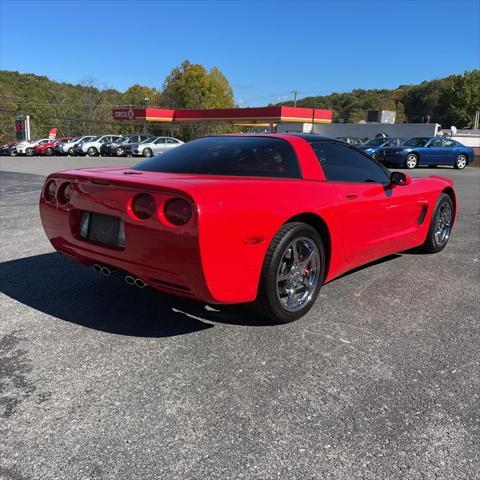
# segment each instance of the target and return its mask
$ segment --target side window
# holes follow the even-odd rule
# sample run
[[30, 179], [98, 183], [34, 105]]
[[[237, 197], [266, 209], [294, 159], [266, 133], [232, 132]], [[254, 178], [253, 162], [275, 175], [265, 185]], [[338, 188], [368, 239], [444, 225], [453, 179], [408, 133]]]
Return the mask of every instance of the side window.
[[443, 142], [443, 147], [449, 148], [453, 148], [456, 147], [456, 142], [450, 139], [444, 139]]
[[335, 143], [312, 143], [311, 146], [315, 153], [320, 163], [328, 181], [355, 183], [363, 183], [367, 182], [380, 183], [384, 184], [389, 183], [389, 174], [383, 167], [370, 158], [345, 144]]
[[166, 142], [169, 144], [175, 144], [177, 143], [174, 139], [168, 138], [167, 137]]
[[156, 139], [155, 144], [158, 144], [156, 145], [161, 144], [162, 144], [166, 143], [165, 138], [161, 138], [157, 140]]
[[429, 145], [431, 147], [442, 147], [442, 139], [433, 139]]

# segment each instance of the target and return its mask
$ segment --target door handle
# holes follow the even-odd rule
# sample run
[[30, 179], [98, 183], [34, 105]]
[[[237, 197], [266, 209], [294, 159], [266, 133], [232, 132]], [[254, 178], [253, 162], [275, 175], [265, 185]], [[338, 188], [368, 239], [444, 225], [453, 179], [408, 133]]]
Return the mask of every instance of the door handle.
[[345, 195], [346, 198], [350, 200], [353, 200], [358, 198], [358, 194], [354, 192], [347, 192]]

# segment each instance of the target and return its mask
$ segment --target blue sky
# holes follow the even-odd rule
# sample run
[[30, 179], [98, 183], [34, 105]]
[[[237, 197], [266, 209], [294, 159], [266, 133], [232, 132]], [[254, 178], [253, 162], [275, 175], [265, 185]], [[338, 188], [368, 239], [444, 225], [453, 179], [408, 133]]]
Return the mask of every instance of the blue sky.
[[171, 69], [186, 59], [222, 70], [232, 85], [237, 102], [241, 105], [258, 106], [291, 98], [291, 90], [299, 90], [299, 97], [345, 91], [357, 88], [389, 88], [480, 68], [480, 0], [462, 1], [271, 1], [129, 1], [125, 0], [105, 1], [44, 1], [0, 0], [0, 68], [44, 75], [56, 80], [77, 83], [89, 77], [95, 78], [98, 83], [122, 90], [135, 83], [159, 88]]

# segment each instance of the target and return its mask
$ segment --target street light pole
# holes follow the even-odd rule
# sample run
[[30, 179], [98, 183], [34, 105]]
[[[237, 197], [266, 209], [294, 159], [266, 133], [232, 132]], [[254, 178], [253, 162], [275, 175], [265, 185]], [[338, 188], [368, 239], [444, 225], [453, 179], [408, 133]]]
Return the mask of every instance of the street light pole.
[[146, 133], [147, 125], [147, 121], [146, 116], [147, 118], [147, 112], [146, 112], [148, 105], [149, 98], [147, 97], [144, 98], [145, 106], [145, 112], [144, 129], [143, 128], [145, 134]]
[[297, 94], [300, 93], [296, 90], [294, 90], [293, 89], [292, 94], [294, 94], [294, 105], [296, 108], [297, 104]]

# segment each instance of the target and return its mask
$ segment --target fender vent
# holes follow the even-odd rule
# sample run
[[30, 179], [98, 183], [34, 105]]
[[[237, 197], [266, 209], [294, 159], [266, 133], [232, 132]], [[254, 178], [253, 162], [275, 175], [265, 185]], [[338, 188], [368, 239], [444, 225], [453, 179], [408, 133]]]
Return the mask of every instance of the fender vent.
[[423, 206], [418, 219], [417, 222], [418, 225], [421, 225], [423, 222], [425, 218], [428, 208], [428, 206], [427, 205], [423, 205]]

